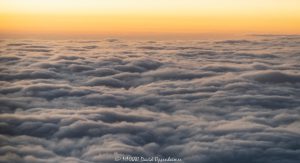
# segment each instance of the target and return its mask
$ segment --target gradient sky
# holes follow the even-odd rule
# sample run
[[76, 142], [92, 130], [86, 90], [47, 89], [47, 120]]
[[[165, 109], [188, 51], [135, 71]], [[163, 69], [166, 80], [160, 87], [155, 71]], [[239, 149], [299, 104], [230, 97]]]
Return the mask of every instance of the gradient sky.
[[0, 34], [39, 34], [92, 35], [122, 35], [181, 34], [186, 35], [215, 33], [214, 34], [250, 33], [279, 34], [300, 34], [300, 0], [0, 0]]

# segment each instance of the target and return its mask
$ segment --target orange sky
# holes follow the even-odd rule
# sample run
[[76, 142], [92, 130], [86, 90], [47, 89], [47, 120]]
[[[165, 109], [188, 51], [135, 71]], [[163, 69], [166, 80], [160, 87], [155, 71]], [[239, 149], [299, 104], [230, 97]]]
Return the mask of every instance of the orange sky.
[[165, 35], [180, 34], [184, 35], [207, 34], [231, 34], [236, 33], [247, 34], [251, 33], [284, 34], [300, 34], [300, 0], [0, 0], [0, 34], [29, 35], [43, 34], [46, 35], [103, 35], [107, 36], [112, 35], [116, 36], [121, 35]]

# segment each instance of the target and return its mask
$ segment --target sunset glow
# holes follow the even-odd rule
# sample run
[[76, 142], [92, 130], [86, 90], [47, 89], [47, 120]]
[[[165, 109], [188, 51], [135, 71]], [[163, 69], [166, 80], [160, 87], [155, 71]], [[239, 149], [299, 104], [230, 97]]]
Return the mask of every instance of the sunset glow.
[[300, 34], [300, 1], [296, 0], [267, 0], [263, 1], [257, 0], [212, 0], [208, 1], [198, 0], [158, 0], [156, 1], [146, 0], [47, 0], [0, 0], [0, 33], [5, 34], [58, 34], [83, 35], [87, 34], [110, 35], [136, 35], [167, 34], [194, 34], [217, 33], [248, 33], [289, 34]]

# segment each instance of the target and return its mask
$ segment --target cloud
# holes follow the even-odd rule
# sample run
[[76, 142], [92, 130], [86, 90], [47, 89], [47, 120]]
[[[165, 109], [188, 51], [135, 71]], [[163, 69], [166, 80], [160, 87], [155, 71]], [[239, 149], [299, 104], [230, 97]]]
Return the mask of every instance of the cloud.
[[121, 81], [120, 80], [109, 77], [104, 77], [100, 78], [94, 78], [86, 83], [88, 84], [86, 85], [91, 86], [97, 86], [101, 85], [111, 87], [125, 87], [125, 84]]
[[7, 62], [20, 60], [20, 58], [15, 56], [1, 56], [0, 58], [0, 62]]
[[96, 68], [98, 69], [89, 70], [82, 73], [85, 75], [90, 76], [101, 77], [113, 75], [121, 72], [113, 69], [105, 68]]
[[224, 41], [218, 41], [215, 43], [220, 44], [229, 44], [233, 45], [238, 44], [250, 44], [255, 43], [255, 42], [248, 40], [226, 40]]
[[80, 72], [84, 71], [93, 70], [93, 68], [88, 66], [80, 65], [71, 64], [68, 68], [72, 71], [75, 72]]
[[25, 70], [20, 72], [14, 73], [0, 73], [0, 79], [3, 81], [21, 80], [41, 79], [55, 79], [60, 78], [60, 75], [54, 72], [46, 70], [34, 71], [36, 70]]
[[244, 77], [255, 80], [255, 81], [263, 83], [274, 83], [272, 84], [281, 83], [299, 83], [300, 81], [300, 75], [298, 74], [289, 73], [278, 71], [261, 71], [263, 72], [258, 72], [252, 73], [254, 72], [244, 75]]
[[10, 43], [6, 45], [9, 47], [10, 46], [20, 46], [29, 45], [26, 43]]
[[26, 48], [18, 49], [18, 51], [25, 52], [50, 52], [53, 50], [41, 48], [37, 48], [33, 47], [34, 48]]
[[0, 74], [0, 162], [55, 162], [86, 163], [99, 162], [114, 163], [116, 154], [146, 157], [156, 156], [161, 158], [176, 157], [187, 163], [235, 162], [256, 163], [299, 163], [300, 157], [300, 100], [299, 54], [298, 37], [259, 36], [254, 38], [241, 40], [207, 41], [192, 40], [174, 41], [141, 41], [113, 39], [72, 41], [68, 40], [5, 40], [1, 41]]
[[91, 45], [89, 46], [83, 46], [84, 49], [95, 49], [99, 47], [95, 45]]

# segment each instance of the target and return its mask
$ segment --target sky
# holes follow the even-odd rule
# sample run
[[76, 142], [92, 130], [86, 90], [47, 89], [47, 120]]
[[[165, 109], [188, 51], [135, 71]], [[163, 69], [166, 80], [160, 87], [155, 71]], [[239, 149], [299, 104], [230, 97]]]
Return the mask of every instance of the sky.
[[300, 0], [294, 0], [209, 0], [142, 0], [0, 0], [0, 33], [6, 35], [100, 35], [111, 36], [162, 35], [185, 35], [210, 34], [300, 34]]

